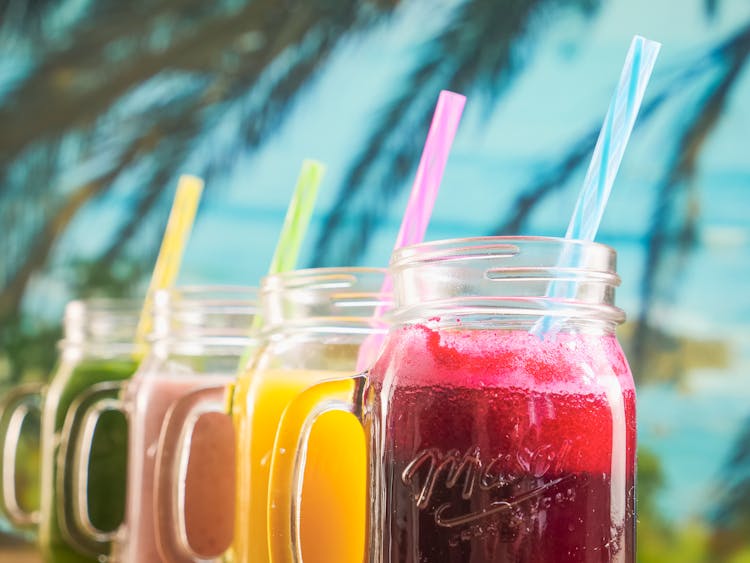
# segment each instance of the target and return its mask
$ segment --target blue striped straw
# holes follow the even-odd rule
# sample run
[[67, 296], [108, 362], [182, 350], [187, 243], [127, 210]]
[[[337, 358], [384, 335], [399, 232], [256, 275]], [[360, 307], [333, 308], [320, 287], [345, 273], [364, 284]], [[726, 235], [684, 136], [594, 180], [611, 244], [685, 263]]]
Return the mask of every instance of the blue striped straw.
[[[645, 91], [661, 47], [660, 43], [636, 35], [631, 43], [619, 81], [597, 141], [591, 161], [565, 237], [572, 240], [593, 241], [599, 228], [612, 188], [644, 97]], [[552, 281], [546, 295], [557, 298], [574, 298], [574, 284], [566, 284], [564, 289], [558, 282]], [[553, 332], [553, 318], [545, 317], [537, 321], [531, 332], [539, 336]], [[576, 267], [577, 259], [568, 251], [561, 256], [558, 267]]]

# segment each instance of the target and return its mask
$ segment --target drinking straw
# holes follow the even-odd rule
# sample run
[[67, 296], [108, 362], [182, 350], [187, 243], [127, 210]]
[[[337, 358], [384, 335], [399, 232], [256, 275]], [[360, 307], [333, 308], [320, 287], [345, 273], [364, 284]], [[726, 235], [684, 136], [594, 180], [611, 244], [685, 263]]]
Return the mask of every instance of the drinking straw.
[[[604, 211], [635, 123], [661, 44], [636, 35], [632, 40], [619, 81], [601, 129], [587, 173], [565, 236], [569, 240], [593, 241], [600, 225]], [[563, 290], [554, 280], [547, 291], [548, 296], [572, 298], [574, 287], [567, 283], [567, 290]], [[553, 331], [553, 319], [546, 316], [539, 320], [531, 330], [538, 336]], [[561, 267], [574, 267], [577, 261], [576, 256], [562, 255], [559, 263]]]
[[[440, 92], [410, 195], [394, 247], [394, 251], [405, 246], [422, 242], [432, 213], [447, 161], [466, 101], [466, 97], [460, 94], [444, 90]], [[376, 337], [368, 337], [359, 349], [357, 371], [364, 370], [381, 343], [381, 339]], [[379, 293], [384, 296], [391, 292], [393, 284], [391, 277], [387, 274]], [[387, 308], [385, 304], [379, 304], [374, 313], [374, 320], [380, 319]]]
[[151, 301], [155, 291], [171, 287], [177, 278], [185, 248], [192, 228], [204, 185], [203, 180], [194, 176], [184, 175], [180, 177], [177, 189], [159, 251], [137, 327], [135, 342], [135, 358], [141, 360], [147, 350], [146, 339], [152, 328]]
[[302, 164], [292, 198], [288, 207], [284, 222], [272, 259], [268, 274], [270, 275], [295, 270], [301, 245], [308, 228], [311, 217], [314, 209], [319, 187], [325, 172], [325, 165], [317, 160], [305, 159]]
[[[314, 209], [319, 187], [325, 172], [325, 165], [317, 160], [305, 159], [302, 164], [292, 197], [287, 210], [284, 221], [268, 272], [268, 276], [296, 269], [299, 252]], [[250, 332], [255, 335], [264, 323], [260, 314], [254, 316]], [[245, 367], [253, 350], [249, 349], [245, 351], [240, 361], [240, 370]]]

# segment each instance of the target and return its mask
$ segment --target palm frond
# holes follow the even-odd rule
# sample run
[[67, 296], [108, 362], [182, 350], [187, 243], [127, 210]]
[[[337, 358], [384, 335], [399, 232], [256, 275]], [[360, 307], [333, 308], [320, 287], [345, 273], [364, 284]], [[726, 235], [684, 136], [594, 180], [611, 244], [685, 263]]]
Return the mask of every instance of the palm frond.
[[[550, 195], [556, 191], [562, 189], [576, 172], [589, 162], [594, 149], [601, 125], [597, 123], [573, 143], [572, 148], [564, 154], [562, 158], [533, 180], [528, 187], [522, 189], [512, 205], [507, 216], [491, 229], [490, 234], [497, 235], [511, 235], [520, 234], [531, 213]], [[714, 54], [710, 52], [707, 57], [703, 57], [677, 74], [663, 87], [647, 99], [640, 111], [636, 130], [646, 125], [650, 119], [666, 102], [692, 82], [713, 68], [704, 62]]]
[[94, 198], [106, 191], [110, 187], [117, 176], [137, 159], [150, 150], [153, 139], [149, 136], [145, 136], [131, 145], [116, 167], [105, 174], [80, 186], [57, 207], [54, 213], [36, 233], [31, 239], [30, 250], [25, 261], [18, 266], [9, 282], [0, 291], [0, 318], [16, 315], [23, 295], [32, 275], [44, 266], [56, 242], [82, 208]]
[[535, 180], [530, 187], [523, 189], [512, 205], [510, 215], [490, 230], [492, 235], [515, 235], [521, 233], [523, 227], [532, 212], [547, 196], [564, 187], [570, 178], [590, 157], [595, 145], [598, 135], [598, 130], [593, 129], [576, 142], [574, 147], [564, 156], [560, 163]]
[[468, 0], [457, 8], [444, 29], [424, 47], [422, 60], [406, 79], [401, 93], [389, 103], [365, 145], [350, 167], [341, 185], [333, 208], [326, 217], [324, 227], [317, 242], [312, 264], [318, 266], [357, 262], [388, 204], [405, 186], [405, 182], [417, 162], [423, 138], [413, 132], [427, 130], [436, 95], [439, 90], [445, 88], [469, 94], [478, 91], [486, 93], [493, 99], [499, 95], [522, 65], [524, 48], [539, 19], [567, 8], [587, 12], [597, 5], [596, 1], [533, 0], [525, 2], [497, 2], [490, 0]]
[[723, 527], [737, 526], [740, 522], [750, 527], [750, 417], [748, 417], [735, 440], [733, 449], [729, 457], [726, 461], [720, 478], [722, 483], [719, 487], [719, 499], [711, 515], [713, 521]]
[[[5, 132], [0, 142], [0, 155], [6, 160], [16, 155], [31, 143], [57, 138], [72, 129], [89, 126], [113, 107], [118, 100], [134, 87], [167, 70], [209, 71], [223, 50], [241, 35], [253, 31], [264, 33], [266, 29], [275, 29], [274, 20], [283, 20], [287, 12], [272, 0], [259, 0], [250, 4], [239, 13], [228, 13], [212, 19], [191, 32], [180, 36], [164, 50], [136, 49], [126, 59], [115, 65], [106, 57], [106, 49], [87, 58], [75, 68], [59, 68], [59, 61], [51, 61], [33, 75], [0, 110], [0, 120], [4, 123]], [[248, 54], [252, 60], [258, 54]], [[50, 98], [56, 101], [50, 105]]]
[[713, 19], [716, 17], [718, 6], [718, 0], [704, 0], [704, 10], [706, 15], [709, 19]]
[[27, 31], [32, 29], [37, 30], [45, 15], [57, 3], [52, 0], [0, 0], [0, 22], [3, 27], [9, 28], [11, 27], [23, 29]]
[[[299, 97], [345, 33], [374, 22], [372, 10], [363, 10], [360, 5], [341, 3], [322, 12], [316, 8], [299, 10], [285, 24], [277, 36], [284, 38], [280, 49], [268, 56], [262, 67], [245, 66], [228, 80], [215, 80], [213, 84], [224, 83], [223, 101], [216, 100], [216, 86], [207, 87], [202, 104], [180, 114], [194, 117], [183, 118], [180, 134], [169, 140], [173, 148], [165, 150], [165, 158], [154, 158], [158, 165], [154, 176], [137, 196], [139, 200], [131, 216], [118, 232], [111, 245], [102, 255], [102, 266], [106, 267], [116, 261], [127, 247], [143, 217], [160, 201], [159, 195], [165, 180], [174, 176], [180, 163], [186, 159], [190, 148], [180, 145], [179, 140], [202, 138], [204, 143], [213, 135], [212, 130], [220, 130], [222, 115], [240, 116], [236, 127], [245, 142], [234, 146], [237, 152], [257, 147], [271, 136], [282, 123], [289, 107]], [[202, 172], [210, 179], [230, 166], [233, 155], [231, 147], [219, 151]], [[284, 56], [284, 72], [273, 72], [274, 59]]]
[[[663, 272], [662, 267], [669, 249], [676, 240], [683, 250], [694, 243], [694, 210], [688, 209], [681, 213], [676, 212], [678, 196], [686, 192], [695, 173], [699, 154], [710, 134], [718, 124], [738, 79], [748, 62], [750, 54], [750, 24], [713, 52], [723, 63], [721, 72], [709, 87], [703, 99], [695, 108], [692, 116], [687, 122], [677, 144], [677, 149], [664, 177], [658, 185], [656, 205], [647, 237], [647, 257], [641, 285], [641, 300], [638, 323], [641, 328], [636, 334], [633, 345], [633, 355], [636, 371], [641, 371], [649, 354], [648, 343], [648, 327], [650, 323], [659, 277]], [[675, 236], [673, 216], [683, 217], [682, 226], [678, 228]], [[669, 279], [677, 279], [673, 274]]]
[[[375, 10], [372, 4], [346, 0], [323, 3], [276, 3], [257, 0], [238, 10], [211, 15], [210, 21], [191, 34], [189, 42], [180, 37], [168, 48], [148, 53], [114, 71], [102, 70], [105, 78], [81, 92], [74, 92], [46, 109], [59, 115], [56, 122], [39, 115], [37, 137], [10, 124], [18, 134], [3, 137], [0, 157], [7, 165], [0, 169], [7, 181], [12, 166], [25, 166], [35, 152], [53, 153], [74, 134], [81, 139], [77, 161], [101, 159], [102, 146], [115, 153], [105, 186], [98, 179], [91, 199], [104, 195], [119, 178], [147, 159], [152, 163], [150, 174], [132, 191], [135, 204], [103, 254], [103, 266], [118, 261], [145, 220], [164, 200], [164, 188], [196, 151], [198, 144], [210, 139], [221, 129], [224, 112], [232, 105], [245, 107], [235, 140], [236, 152], [251, 150], [261, 144], [283, 121], [287, 108], [300, 96], [338, 42], [350, 31], [371, 25], [393, 8], [393, 2]], [[23, 250], [9, 259], [1, 302], [5, 311], [15, 310], [32, 274], [44, 265], [57, 239], [66, 229], [44, 229], [47, 224], [69, 225], [72, 220], [56, 221], [61, 209], [56, 204], [40, 215], [36, 223], [13, 231], [26, 234], [12, 246]], [[61, 177], [66, 171], [55, 168], [58, 163], [50, 154], [46, 158], [46, 180], [28, 186], [30, 178], [19, 173], [21, 180], [2, 182], [0, 201], [23, 191], [26, 202], [31, 191], [45, 201], [58, 201], [50, 196], [56, 185], [48, 179]], [[44, 86], [46, 72], [36, 72], [0, 110], [0, 117], [9, 117], [17, 111], [33, 113], [41, 98], [29, 95]], [[128, 100], [164, 82], [167, 76], [184, 78], [175, 95], [169, 92], [144, 108], [122, 110], [133, 105]], [[107, 65], [97, 53], [80, 59], [77, 45], [50, 61], [42, 70], [76, 61], [76, 73]], [[227, 150], [218, 155], [202, 159], [203, 173], [210, 175], [226, 169]], [[195, 8], [194, 1], [165, 0], [157, 5], [166, 9]], [[88, 46], [102, 40], [100, 35], [83, 35], [82, 43]], [[217, 64], [218, 58], [230, 56], [240, 64]], [[136, 146], [143, 146], [136, 160], [129, 157]], [[120, 146], [113, 147], [101, 139], [116, 138]], [[112, 21], [109, 31], [120, 29]], [[10, 247], [3, 243], [0, 247], [5, 253]], [[132, 31], [132, 22], [121, 30]], [[245, 39], [256, 34], [249, 44]], [[33, 261], [24, 257], [34, 254]]]

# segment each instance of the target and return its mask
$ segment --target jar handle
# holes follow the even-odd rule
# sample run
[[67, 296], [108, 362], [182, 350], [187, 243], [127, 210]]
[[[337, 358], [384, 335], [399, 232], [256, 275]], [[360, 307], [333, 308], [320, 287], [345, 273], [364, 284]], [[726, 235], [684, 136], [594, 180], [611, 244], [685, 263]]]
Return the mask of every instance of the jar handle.
[[[206, 555], [196, 553], [189, 542], [186, 518], [186, 493], [185, 488], [191, 443], [196, 425], [202, 416], [213, 413], [219, 413], [228, 417], [225, 406], [226, 386], [222, 385], [195, 390], [179, 399], [170, 407], [161, 430], [155, 462], [154, 496], [155, 530], [157, 547], [163, 559], [175, 563], [189, 563], [206, 560]], [[224, 548], [229, 548], [233, 524], [229, 529]], [[234, 478], [234, 467], [229, 478]], [[234, 514], [233, 506], [230, 514]]]
[[0, 467], [2, 467], [2, 478], [0, 482], [0, 503], [10, 522], [15, 526], [21, 529], [32, 527], [39, 523], [39, 511], [29, 512], [22, 507], [19, 498], [16, 470], [18, 449], [21, 442], [22, 430], [27, 417], [34, 415], [41, 416], [41, 397], [44, 386], [40, 383], [32, 383], [18, 386], [8, 392], [0, 403], [0, 424], [2, 428], [0, 435]]
[[120, 412], [125, 416], [125, 406], [121, 396], [127, 381], [97, 383], [80, 395], [72, 404], [66, 416], [62, 429], [58, 458], [57, 487], [60, 492], [60, 501], [56, 508], [61, 531], [68, 541], [80, 551], [95, 557], [110, 550], [111, 542], [118, 536], [121, 526], [111, 531], [99, 530], [90, 518], [88, 493], [89, 467], [91, 459], [93, 441], [101, 416], [110, 411]]
[[326, 412], [341, 411], [352, 414], [362, 423], [358, 408], [366, 382], [366, 373], [355, 376], [324, 381], [314, 385], [299, 394], [288, 404], [279, 423], [270, 463], [267, 515], [268, 525], [268, 546], [271, 563], [302, 563], [300, 531], [300, 515], [302, 483], [310, 433], [317, 418]]

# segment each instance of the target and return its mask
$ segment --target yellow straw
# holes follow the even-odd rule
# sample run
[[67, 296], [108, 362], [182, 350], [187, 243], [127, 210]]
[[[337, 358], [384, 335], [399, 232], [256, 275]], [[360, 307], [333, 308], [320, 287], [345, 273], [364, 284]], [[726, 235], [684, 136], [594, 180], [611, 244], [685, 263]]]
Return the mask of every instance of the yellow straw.
[[146, 339], [152, 328], [152, 320], [151, 301], [155, 291], [171, 287], [177, 278], [185, 248], [192, 228], [203, 189], [204, 182], [196, 176], [182, 175], [180, 179], [158, 255], [139, 320], [135, 342], [136, 346], [135, 353], [136, 359], [142, 359], [148, 349]]

